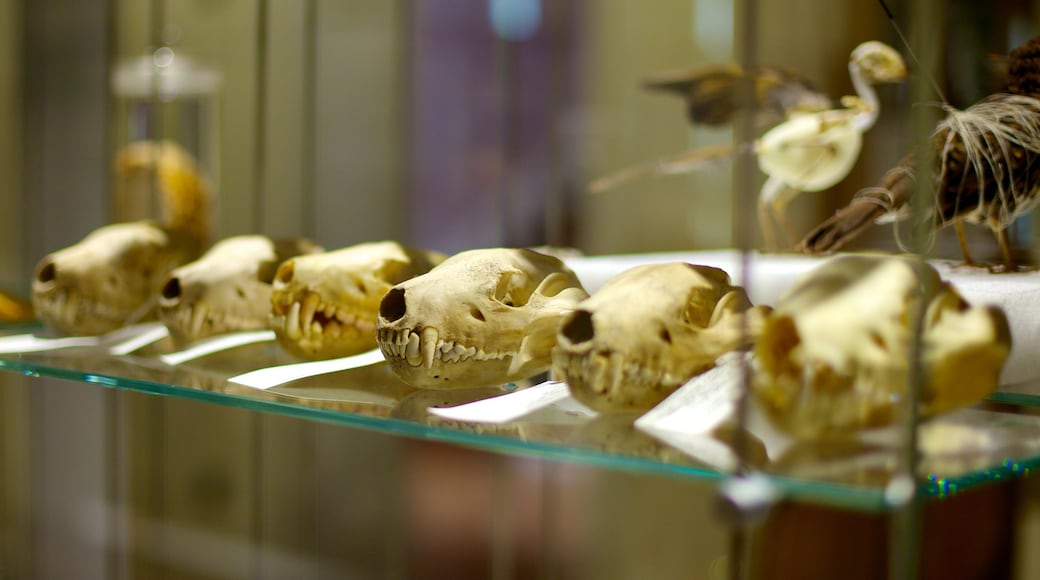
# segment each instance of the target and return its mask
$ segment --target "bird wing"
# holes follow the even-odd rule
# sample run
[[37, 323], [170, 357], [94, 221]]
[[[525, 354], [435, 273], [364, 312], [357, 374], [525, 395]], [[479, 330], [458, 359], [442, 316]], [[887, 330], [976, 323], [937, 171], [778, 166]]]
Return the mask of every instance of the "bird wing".
[[643, 177], [690, 172], [717, 164], [728, 159], [741, 150], [740, 146], [732, 144], [706, 147], [684, 152], [631, 166], [595, 180], [589, 184], [588, 189], [590, 193], [601, 193]]

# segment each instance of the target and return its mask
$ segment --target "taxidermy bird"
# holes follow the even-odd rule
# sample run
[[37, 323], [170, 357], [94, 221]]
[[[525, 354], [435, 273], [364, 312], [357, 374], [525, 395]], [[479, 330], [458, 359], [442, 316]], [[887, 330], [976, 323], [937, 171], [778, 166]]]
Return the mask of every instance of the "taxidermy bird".
[[[964, 233], [964, 221], [988, 226], [997, 238], [1007, 270], [1014, 270], [1015, 266], [1006, 235], [1006, 228], [1040, 201], [1040, 66], [1040, 39], [1039, 35], [1011, 52], [1008, 59], [1008, 81], [1003, 91], [989, 96], [963, 111], [945, 105], [946, 116], [936, 127], [930, 140], [937, 153], [931, 172], [934, 205], [930, 214], [924, 217], [937, 229], [950, 225], [955, 225], [965, 263], [973, 264]], [[880, 186], [861, 190], [849, 205], [809, 233], [799, 246], [804, 252], [817, 253], [838, 250], [878, 221], [891, 221], [908, 217], [909, 202], [915, 189], [912, 153], [885, 175]]]
[[729, 157], [738, 152], [749, 149], [755, 154], [760, 168], [768, 177], [759, 194], [758, 217], [767, 248], [776, 249], [779, 245], [772, 221], [774, 217], [793, 246], [797, 239], [785, 216], [785, 207], [799, 193], [805, 191], [820, 191], [831, 187], [846, 177], [857, 160], [862, 144], [862, 134], [874, 125], [879, 114], [879, 102], [874, 84], [899, 81], [906, 77], [906, 64], [896, 50], [878, 41], [869, 41], [859, 45], [851, 53], [848, 67], [856, 95], [842, 97], [840, 107], [808, 113], [793, 113], [789, 119], [772, 128], [752, 143], [700, 149], [630, 168], [592, 183], [589, 191], [600, 192], [644, 175], [685, 173]]
[[757, 124], [770, 125], [783, 121], [794, 114], [816, 112], [831, 108], [832, 104], [829, 98], [815, 87], [811, 81], [795, 72], [775, 67], [760, 67], [750, 74], [736, 64], [723, 64], [702, 67], [676, 72], [658, 74], [645, 80], [643, 85], [647, 90], [674, 93], [686, 101], [688, 121], [692, 124], [716, 127], [731, 124], [738, 110], [740, 82], [746, 79], [753, 83], [753, 105]]

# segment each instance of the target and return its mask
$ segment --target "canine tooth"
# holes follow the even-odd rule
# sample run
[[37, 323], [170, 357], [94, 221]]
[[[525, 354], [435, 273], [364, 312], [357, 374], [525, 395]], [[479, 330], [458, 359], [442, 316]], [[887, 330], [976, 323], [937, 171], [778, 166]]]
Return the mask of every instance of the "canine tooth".
[[313, 294], [309, 294], [304, 298], [301, 310], [301, 318], [300, 322], [301, 328], [305, 331], [311, 328], [311, 324], [313, 321], [314, 314], [319, 303], [319, 299], [317, 295]]
[[301, 306], [299, 302], [293, 302], [288, 314], [285, 319], [285, 330], [287, 335], [293, 340], [297, 340], [301, 337], [300, 320], [300, 312]]
[[201, 333], [207, 312], [207, 309], [201, 304], [196, 304], [193, 308], [193, 313], [191, 330], [193, 337], [198, 337]]
[[433, 363], [434, 357], [437, 351], [437, 345], [439, 337], [438, 329], [431, 327], [425, 327], [422, 332], [421, 346], [423, 365], [427, 368], [431, 368]]
[[409, 338], [405, 352], [405, 357], [409, 365], [415, 367], [419, 366], [422, 362], [422, 356], [420, 352], [420, 336], [414, 332], [409, 334]]

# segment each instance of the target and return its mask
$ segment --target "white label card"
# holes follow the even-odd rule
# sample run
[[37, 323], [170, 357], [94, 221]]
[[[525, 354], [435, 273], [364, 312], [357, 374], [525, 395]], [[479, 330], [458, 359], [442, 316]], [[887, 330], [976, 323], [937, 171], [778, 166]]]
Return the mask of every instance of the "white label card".
[[160, 360], [167, 364], [174, 366], [221, 351], [259, 342], [275, 340], [274, 332], [269, 330], [260, 331], [244, 332], [222, 335], [201, 341], [184, 350], [160, 356]]
[[32, 334], [20, 334], [0, 337], [0, 354], [7, 354], [37, 352], [76, 347], [87, 347], [96, 346], [101, 343], [99, 337], [72, 337], [50, 338], [39, 337]]
[[334, 359], [282, 365], [260, 369], [239, 375], [228, 379], [232, 383], [263, 390], [269, 389], [292, 381], [313, 376], [357, 368], [381, 362], [385, 360], [380, 349], [373, 350], [353, 356]]
[[432, 407], [428, 409], [430, 413], [450, 420], [490, 423], [506, 423], [555, 404], [566, 403], [570, 397], [567, 384], [560, 381], [547, 381], [528, 388], [466, 404], [450, 407]]
[[116, 356], [129, 354], [169, 335], [167, 328], [160, 323], [145, 323], [121, 328], [101, 336], [43, 337], [32, 334], [23, 334], [0, 337], [0, 354], [8, 354], [25, 353], [81, 347], [96, 347], [108, 345], [109, 352]]
[[741, 357], [727, 355], [717, 360], [717, 366], [693, 378], [655, 407], [635, 421], [635, 426], [654, 435], [663, 430], [694, 435], [702, 435], [710, 432], [732, 415], [737, 401], [740, 395], [740, 387], [743, 374]]

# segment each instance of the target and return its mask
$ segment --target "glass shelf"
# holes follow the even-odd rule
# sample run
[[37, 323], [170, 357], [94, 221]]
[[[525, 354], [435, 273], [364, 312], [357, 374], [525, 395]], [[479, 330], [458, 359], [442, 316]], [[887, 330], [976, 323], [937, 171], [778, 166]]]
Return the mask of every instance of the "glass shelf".
[[[163, 340], [132, 355], [112, 356], [105, 348], [94, 346], [0, 356], [0, 368], [34, 377], [46, 376], [98, 385], [293, 416], [393, 434], [480, 448], [497, 452], [713, 481], [723, 479], [727, 474], [635, 428], [629, 420], [556, 411], [540, 411], [516, 421], [498, 425], [448, 421], [430, 414], [428, 407], [454, 405], [509, 392], [516, 386], [456, 391], [423, 391], [402, 384], [383, 363], [306, 378], [265, 390], [229, 383], [228, 378], [259, 368], [294, 362], [271, 341], [251, 344], [172, 366], [158, 357], [173, 350]], [[1024, 474], [1040, 465], [1040, 417], [1019, 411], [971, 409], [946, 416], [933, 439], [967, 441], [923, 456], [921, 492], [936, 500], [981, 484]], [[828, 441], [823, 444], [797, 444], [775, 460], [768, 459], [762, 446], [751, 445], [753, 461], [762, 472], [769, 475], [784, 497], [868, 511], [885, 511], [885, 488], [897, 463], [896, 446], [879, 441]], [[720, 435], [714, 439], [725, 445], [729, 436]], [[4, 334], [26, 332], [25, 327]]]

